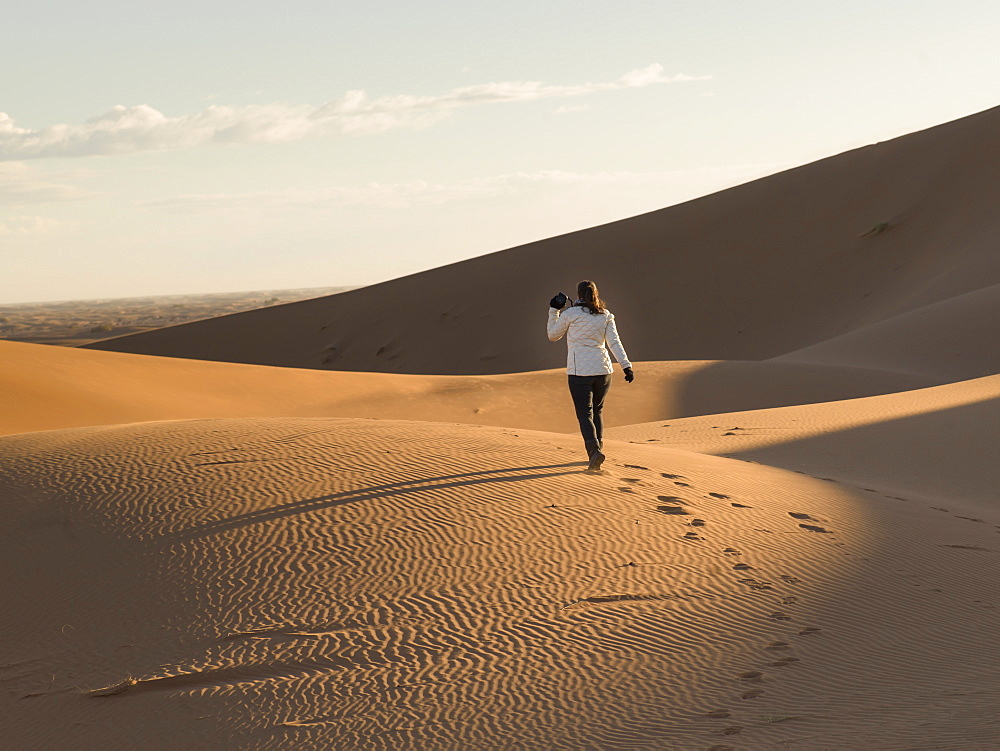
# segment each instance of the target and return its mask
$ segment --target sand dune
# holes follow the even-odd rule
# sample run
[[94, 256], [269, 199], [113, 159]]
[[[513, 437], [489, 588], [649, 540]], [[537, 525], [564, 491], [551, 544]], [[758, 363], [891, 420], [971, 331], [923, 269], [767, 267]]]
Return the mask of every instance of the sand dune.
[[1000, 149], [994, 136], [1000, 124], [1000, 107], [924, 131], [846, 153], [663, 210], [515, 248], [338, 295], [171, 327], [87, 345], [98, 349], [307, 368], [436, 374], [476, 374], [531, 371], [561, 366], [562, 351], [547, 341], [540, 325], [550, 295], [585, 278], [596, 278], [618, 317], [623, 338], [632, 360], [757, 360], [778, 356], [955, 296], [1000, 283], [1000, 260], [995, 251], [1000, 234], [995, 218], [995, 177], [1000, 171]]
[[[19, 749], [572, 749], [996, 751], [1000, 633], [999, 362], [994, 340], [1000, 305], [994, 190], [1000, 162], [997, 109], [667, 209], [348, 293], [146, 332], [78, 350], [0, 341], [0, 597], [0, 701], [4, 746]], [[629, 386], [617, 374], [606, 412], [608, 461], [602, 475], [585, 474], [562, 366], [564, 346], [548, 343], [541, 328], [547, 297], [581, 277], [597, 277], [610, 299], [639, 377]]]
[[[169, 419], [216, 417], [313, 416], [366, 417], [454, 422], [573, 432], [577, 430], [566, 387], [564, 370], [492, 376], [431, 376], [315, 371], [68, 349], [0, 341], [0, 435], [72, 427]], [[938, 381], [923, 376], [824, 365], [746, 362], [638, 363], [639, 379], [630, 386], [619, 380], [609, 401], [608, 425], [620, 425], [708, 413], [823, 401], [922, 387]]]
[[485, 427], [344, 419], [188, 420], [4, 437], [2, 529], [4, 568], [33, 574], [1, 579], [6, 609], [3, 647], [5, 735], [30, 748], [629, 748], [989, 748], [996, 738], [993, 707], [1000, 657], [987, 646], [999, 635], [995, 581], [1000, 564], [994, 527], [773, 468], [660, 447], [615, 445], [615, 462], [603, 478], [583, 475], [563, 436]]

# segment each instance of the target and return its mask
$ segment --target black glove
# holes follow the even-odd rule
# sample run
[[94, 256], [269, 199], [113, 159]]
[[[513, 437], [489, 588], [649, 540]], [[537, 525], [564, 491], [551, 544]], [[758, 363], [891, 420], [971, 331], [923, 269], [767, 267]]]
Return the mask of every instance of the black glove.
[[565, 306], [568, 299], [564, 293], [560, 292], [550, 300], [550, 307], [557, 309], [561, 309]]
[[632, 367], [628, 367], [623, 369], [624, 374], [626, 382], [631, 383], [634, 379], [634, 373]]

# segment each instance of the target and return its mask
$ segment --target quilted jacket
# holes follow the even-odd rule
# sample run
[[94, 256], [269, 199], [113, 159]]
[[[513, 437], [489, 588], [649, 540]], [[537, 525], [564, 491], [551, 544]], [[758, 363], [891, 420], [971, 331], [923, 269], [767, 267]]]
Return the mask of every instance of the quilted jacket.
[[614, 315], [607, 311], [602, 314], [592, 314], [584, 307], [573, 306], [562, 310], [549, 307], [547, 330], [549, 341], [559, 341], [565, 334], [568, 346], [567, 375], [604, 375], [613, 373], [612, 363], [605, 345], [609, 347], [622, 368], [631, 367], [616, 328]]

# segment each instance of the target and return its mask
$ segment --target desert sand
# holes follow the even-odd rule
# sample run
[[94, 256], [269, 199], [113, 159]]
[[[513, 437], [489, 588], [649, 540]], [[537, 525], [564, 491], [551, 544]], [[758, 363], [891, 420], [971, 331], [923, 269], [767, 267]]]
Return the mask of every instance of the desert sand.
[[[0, 341], [0, 554], [4, 562], [0, 673], [4, 747], [31, 749], [802, 749], [999, 749], [1000, 513], [997, 508], [1000, 379], [995, 334], [1000, 266], [991, 190], [1000, 155], [993, 138], [998, 109], [647, 215], [331, 297], [174, 326], [78, 349]], [[638, 377], [629, 385], [617, 375], [607, 404], [607, 461], [602, 475], [587, 474], [560, 364], [565, 350], [544, 337], [545, 300], [585, 275], [604, 281]], [[421, 301], [403, 314], [385, 299]], [[508, 284], [501, 307], [487, 286]]]

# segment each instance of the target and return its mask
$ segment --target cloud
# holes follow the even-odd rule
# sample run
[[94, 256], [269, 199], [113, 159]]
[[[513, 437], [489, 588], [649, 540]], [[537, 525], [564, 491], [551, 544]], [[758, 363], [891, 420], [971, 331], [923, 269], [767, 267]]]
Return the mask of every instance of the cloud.
[[362, 90], [350, 90], [339, 99], [318, 106], [276, 103], [235, 107], [214, 104], [197, 113], [170, 117], [146, 104], [128, 107], [120, 105], [79, 125], [58, 124], [38, 129], [20, 128], [9, 115], [0, 112], [0, 160], [125, 154], [137, 152], [188, 148], [206, 143], [275, 143], [334, 136], [374, 134], [400, 128], [425, 128], [449, 116], [455, 109], [472, 106], [582, 96], [602, 91], [643, 87], [656, 84], [706, 80], [711, 76], [665, 75], [662, 65], [655, 64], [629, 72], [612, 82], [557, 86], [535, 81], [490, 83], [461, 87], [436, 96], [398, 95], [371, 98]]
[[293, 209], [312, 209], [325, 210], [347, 207], [370, 206], [389, 208], [407, 208], [418, 205], [436, 205], [488, 196], [496, 196], [527, 192], [541, 188], [546, 194], [554, 188], [587, 192], [624, 189], [640, 191], [648, 195], [653, 203], [665, 206], [678, 200], [685, 200], [788, 168], [789, 163], [739, 165], [660, 172], [616, 172], [582, 173], [554, 170], [512, 173], [469, 179], [452, 183], [437, 183], [419, 180], [403, 183], [370, 183], [359, 186], [336, 186], [316, 191], [301, 190], [206, 194], [185, 194], [168, 198], [138, 202], [141, 207], [178, 213], [253, 212]]
[[64, 202], [89, 198], [91, 194], [75, 186], [54, 182], [39, 175], [37, 171], [22, 163], [0, 163], [0, 205], [16, 205], [30, 203]]
[[0, 237], [39, 235], [47, 235], [57, 231], [65, 225], [62, 221], [48, 217], [22, 215], [0, 220]]
[[568, 114], [578, 112], [586, 111], [590, 109], [590, 105], [587, 104], [571, 106], [564, 105], [557, 108], [553, 111], [554, 115]]

